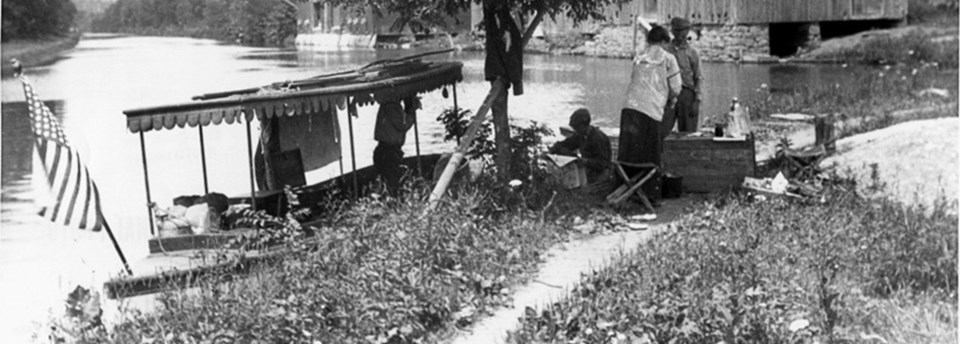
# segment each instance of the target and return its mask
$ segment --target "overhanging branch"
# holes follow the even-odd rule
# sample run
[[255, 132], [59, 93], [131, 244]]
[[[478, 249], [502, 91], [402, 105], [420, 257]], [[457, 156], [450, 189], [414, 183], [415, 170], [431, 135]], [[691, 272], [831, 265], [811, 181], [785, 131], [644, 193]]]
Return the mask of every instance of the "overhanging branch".
[[521, 43], [521, 47], [526, 47], [527, 44], [532, 37], [537, 27], [541, 23], [545, 13], [544, 3], [541, 2], [536, 14], [533, 19], [527, 27], [523, 35]]

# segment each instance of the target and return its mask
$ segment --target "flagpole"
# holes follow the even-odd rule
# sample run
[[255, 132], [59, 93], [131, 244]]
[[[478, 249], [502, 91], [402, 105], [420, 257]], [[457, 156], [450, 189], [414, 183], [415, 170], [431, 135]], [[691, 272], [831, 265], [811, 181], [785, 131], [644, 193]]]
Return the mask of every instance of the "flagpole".
[[[48, 163], [53, 165], [52, 171], [58, 171], [61, 165], [60, 154], [68, 154], [66, 171], [61, 181], [66, 181], [73, 162], [71, 158], [76, 157], [76, 168], [86, 170], [75, 151], [68, 145], [59, 123], [52, 115], [49, 109], [39, 99], [34, 92], [26, 77], [22, 75], [22, 65], [15, 59], [11, 59], [14, 75], [20, 78], [28, 105], [33, 134], [38, 138], [35, 142], [35, 149], [46, 151], [47, 141], [53, 146], [56, 156], [52, 163], [44, 161], [44, 167], [47, 171], [50, 184], [58, 177], [57, 172], [51, 173]], [[100, 198], [96, 185], [87, 172], [85, 180], [81, 180], [82, 172], [77, 172], [76, 185], [67, 209], [66, 216], [58, 217], [59, 202], [49, 219], [55, 223], [67, 226], [76, 226], [80, 229], [91, 229], [98, 232], [101, 221], [108, 234], [122, 262], [127, 273], [132, 277], [133, 273], [112, 231], [103, 216], [100, 207]], [[77, 219], [72, 217], [74, 202], [80, 189], [80, 185], [87, 182], [86, 199], [82, 214], [78, 215], [80, 222], [79, 226], [70, 222]], [[88, 211], [92, 195], [92, 208], [96, 217], [93, 227], [87, 227]], [[62, 182], [58, 202], [69, 196], [63, 195], [67, 185]], [[141, 148], [143, 152], [143, 135], [141, 130]], [[47, 212], [45, 207], [41, 213]], [[147, 193], [149, 198], [149, 185]], [[42, 127], [37, 123], [43, 123]], [[144, 165], [146, 163], [144, 154]]]
[[127, 273], [131, 276], [133, 276], [133, 273], [114, 235], [107, 221], [100, 215], [103, 220], [103, 226], [109, 236], [114, 247], [120, 258]]

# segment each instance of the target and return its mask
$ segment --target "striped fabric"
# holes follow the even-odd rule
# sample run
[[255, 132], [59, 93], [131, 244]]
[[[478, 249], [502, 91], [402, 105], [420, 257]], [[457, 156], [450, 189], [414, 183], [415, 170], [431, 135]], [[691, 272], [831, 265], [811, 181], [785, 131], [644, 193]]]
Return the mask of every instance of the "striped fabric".
[[27, 78], [21, 75], [20, 77], [28, 105], [32, 131], [35, 137], [35, 146], [42, 165], [51, 196], [52, 202], [41, 209], [39, 215], [55, 223], [72, 228], [95, 231], [100, 231], [103, 226], [103, 219], [101, 214], [98, 191], [86, 168], [81, 162], [78, 154], [68, 143], [60, 125], [46, 105], [39, 100]]

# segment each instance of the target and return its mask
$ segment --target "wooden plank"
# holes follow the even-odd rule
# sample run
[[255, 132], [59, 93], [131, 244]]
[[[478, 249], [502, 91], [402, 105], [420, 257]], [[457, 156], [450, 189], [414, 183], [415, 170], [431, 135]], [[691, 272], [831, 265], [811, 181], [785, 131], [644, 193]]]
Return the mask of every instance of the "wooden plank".
[[220, 249], [225, 247], [231, 241], [245, 235], [252, 235], [255, 231], [251, 229], [237, 229], [227, 231], [190, 235], [185, 235], [169, 237], [156, 237], [148, 239], [149, 253], [159, 253], [177, 251], [205, 249]]

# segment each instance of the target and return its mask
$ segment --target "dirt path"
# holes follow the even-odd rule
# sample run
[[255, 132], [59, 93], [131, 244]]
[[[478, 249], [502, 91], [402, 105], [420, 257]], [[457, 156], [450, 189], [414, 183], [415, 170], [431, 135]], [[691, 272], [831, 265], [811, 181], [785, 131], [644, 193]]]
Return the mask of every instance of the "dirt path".
[[664, 200], [663, 204], [658, 210], [658, 219], [650, 222], [650, 229], [637, 231], [609, 232], [601, 234], [586, 240], [557, 244], [546, 253], [546, 261], [531, 282], [514, 291], [512, 307], [504, 307], [498, 310], [491, 316], [483, 318], [469, 329], [460, 333], [450, 342], [456, 344], [489, 344], [504, 343], [508, 332], [516, 329], [519, 318], [523, 316], [525, 308], [541, 309], [545, 306], [566, 296], [573, 287], [580, 281], [581, 275], [590, 273], [609, 265], [620, 256], [637, 250], [640, 245], [656, 233], [667, 229], [669, 225], [683, 215], [685, 209], [701, 197], [690, 196], [679, 199]]

